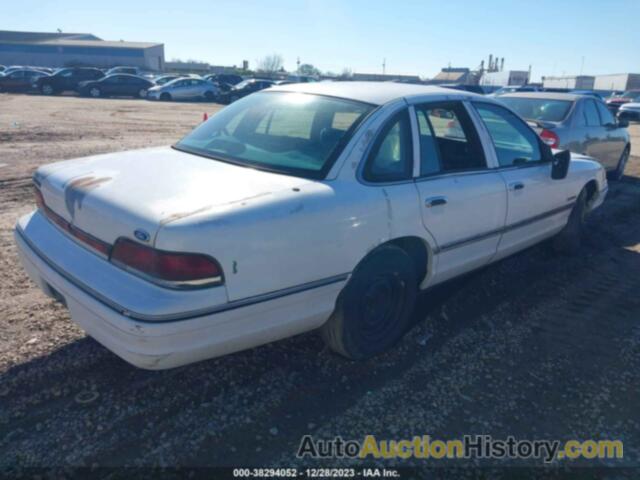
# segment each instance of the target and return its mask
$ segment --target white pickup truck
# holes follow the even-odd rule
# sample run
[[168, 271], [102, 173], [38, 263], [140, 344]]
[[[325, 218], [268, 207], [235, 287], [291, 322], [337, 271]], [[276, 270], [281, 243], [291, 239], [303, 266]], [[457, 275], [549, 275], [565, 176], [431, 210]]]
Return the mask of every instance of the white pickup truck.
[[407, 330], [418, 291], [491, 263], [555, 235], [554, 244], [564, 250], [578, 248], [585, 216], [603, 202], [607, 189], [606, 173], [596, 161], [564, 152], [552, 152], [523, 120], [490, 98], [432, 87], [391, 83], [325, 82], [281, 86], [248, 96], [217, 113], [174, 146], [102, 155], [45, 165], [33, 175], [38, 209], [19, 220], [14, 234], [25, 269], [45, 292], [66, 304], [73, 318], [87, 333], [128, 362], [146, 369], [169, 368], [232, 352], [319, 328], [329, 347], [350, 358], [364, 359], [391, 347]]

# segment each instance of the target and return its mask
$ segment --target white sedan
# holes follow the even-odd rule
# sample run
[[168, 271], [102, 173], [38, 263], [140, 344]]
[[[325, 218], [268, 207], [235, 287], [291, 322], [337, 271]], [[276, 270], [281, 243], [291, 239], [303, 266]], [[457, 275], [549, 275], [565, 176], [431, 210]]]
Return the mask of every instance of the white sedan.
[[334, 82], [285, 85], [248, 96], [221, 111], [173, 146], [95, 156], [41, 166], [34, 175], [38, 209], [19, 220], [14, 234], [22, 260], [32, 279], [47, 293], [67, 305], [72, 317], [87, 333], [128, 362], [146, 369], [164, 369], [233, 352], [319, 328], [329, 347], [351, 359], [368, 358], [392, 346], [409, 327], [417, 292], [505, 257], [551, 237], [558, 249], [578, 249], [585, 216], [602, 203], [607, 191], [606, 173], [596, 161], [564, 152], [552, 152], [523, 120], [494, 100], [468, 93], [424, 86], [389, 83]]

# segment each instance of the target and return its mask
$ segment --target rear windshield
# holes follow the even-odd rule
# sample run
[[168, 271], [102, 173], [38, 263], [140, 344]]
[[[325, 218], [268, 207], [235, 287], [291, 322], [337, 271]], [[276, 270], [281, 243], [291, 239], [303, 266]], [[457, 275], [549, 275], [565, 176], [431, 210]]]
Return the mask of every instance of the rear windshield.
[[267, 92], [250, 95], [228, 106], [197, 128], [174, 146], [178, 149], [237, 164], [311, 178], [323, 178], [355, 128], [373, 106], [352, 101], [321, 96], [287, 92]]
[[533, 120], [553, 122], [560, 122], [565, 119], [573, 103], [573, 101], [536, 98], [514, 97], [501, 97], [500, 101], [516, 112], [521, 117], [529, 120]]

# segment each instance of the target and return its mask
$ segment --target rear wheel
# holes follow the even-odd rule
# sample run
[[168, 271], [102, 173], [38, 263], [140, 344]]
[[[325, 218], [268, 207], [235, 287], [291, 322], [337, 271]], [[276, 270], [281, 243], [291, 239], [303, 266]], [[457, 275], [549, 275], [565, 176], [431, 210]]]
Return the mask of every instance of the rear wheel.
[[147, 89], [145, 88], [141, 88], [138, 92], [137, 94], [138, 98], [146, 98], [147, 96]]
[[172, 97], [171, 96], [170, 94], [165, 92], [160, 95], [160, 100], [165, 101], [170, 101]]
[[580, 248], [584, 234], [586, 221], [588, 214], [588, 209], [587, 190], [583, 189], [578, 197], [569, 217], [568, 223], [563, 229], [553, 240], [552, 245], [554, 250], [558, 253], [572, 255], [578, 252]]
[[92, 87], [89, 91], [90, 96], [94, 98], [98, 98], [101, 97], [102, 93], [99, 87]]
[[615, 170], [609, 174], [609, 178], [612, 180], [618, 181], [622, 179], [624, 175], [624, 171], [628, 160], [630, 155], [630, 148], [628, 145], [623, 152], [620, 158], [617, 166]]
[[53, 95], [55, 92], [53, 86], [49, 84], [43, 84], [40, 90], [42, 94], [47, 95]]
[[331, 317], [321, 328], [321, 334], [326, 344], [336, 352], [350, 359], [365, 359], [378, 354], [388, 349], [400, 339], [409, 327], [417, 293], [417, 276], [412, 260], [406, 252], [399, 247], [388, 245], [379, 248], [373, 252], [360, 264], [339, 296], [335, 310]]

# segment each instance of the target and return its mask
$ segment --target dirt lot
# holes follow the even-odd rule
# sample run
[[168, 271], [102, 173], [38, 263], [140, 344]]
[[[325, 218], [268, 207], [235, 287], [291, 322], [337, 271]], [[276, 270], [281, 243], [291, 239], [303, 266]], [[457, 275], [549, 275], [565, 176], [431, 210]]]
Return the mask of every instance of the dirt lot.
[[[391, 439], [426, 434], [447, 439], [467, 434], [489, 434], [496, 438], [623, 439], [624, 459], [601, 464], [640, 467], [640, 157], [631, 158], [624, 181], [612, 185], [606, 204], [591, 219], [587, 245], [578, 257], [555, 257], [542, 245], [421, 296], [415, 327], [394, 351], [368, 362], [350, 363], [331, 354], [314, 333], [263, 347], [171, 371], [151, 372], [135, 369], [83, 334], [70, 320], [66, 311], [38, 291], [19, 266], [11, 232], [15, 220], [34, 207], [29, 179], [36, 165], [96, 153], [172, 143], [200, 122], [205, 111], [210, 114], [219, 106], [208, 104], [169, 104], [130, 100], [94, 100], [69, 97], [53, 98], [0, 94], [0, 469], [10, 466], [296, 465], [295, 456], [302, 434], [360, 439], [368, 433]], [[632, 152], [640, 152], [640, 125], [630, 127], [635, 139]], [[315, 466], [335, 466], [335, 462], [305, 462]]]

